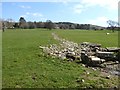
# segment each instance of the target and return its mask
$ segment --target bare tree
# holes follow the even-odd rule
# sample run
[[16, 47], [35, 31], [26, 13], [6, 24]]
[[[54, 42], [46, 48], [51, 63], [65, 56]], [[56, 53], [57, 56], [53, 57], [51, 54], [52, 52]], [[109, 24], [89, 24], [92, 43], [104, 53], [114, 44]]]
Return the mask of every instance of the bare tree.
[[115, 26], [116, 28], [119, 24], [119, 23], [115, 21], [109, 20], [107, 21], [108, 25], [108, 28], [109, 26], [112, 31], [113, 33], [115, 29]]
[[72, 25], [69, 25], [69, 29], [75, 29], [75, 25], [74, 24], [70, 24]]
[[5, 21], [6, 28], [10, 29], [13, 28], [14, 28], [14, 20], [10, 18]]
[[2, 20], [0, 18], [0, 30], [2, 30]]
[[14, 28], [19, 28], [19, 23], [17, 22], [15, 22], [14, 26], [13, 24]]
[[36, 22], [36, 27], [39, 28], [44, 28], [45, 27], [45, 23], [43, 22]]
[[1, 29], [4, 33], [5, 29], [5, 24], [3, 19], [0, 19], [0, 31]]
[[28, 24], [28, 28], [31, 29], [36, 28], [36, 26], [34, 22], [27, 22]]
[[45, 27], [50, 30], [54, 28], [54, 24], [51, 20], [47, 20], [45, 24]]
[[5, 30], [5, 25], [3, 21], [2, 26], [3, 33]]

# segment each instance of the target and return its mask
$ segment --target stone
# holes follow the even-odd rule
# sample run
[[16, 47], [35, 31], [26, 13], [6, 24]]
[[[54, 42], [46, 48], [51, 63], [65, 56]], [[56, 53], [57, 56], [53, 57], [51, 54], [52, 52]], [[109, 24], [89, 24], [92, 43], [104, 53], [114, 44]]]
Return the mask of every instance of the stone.
[[[59, 41], [60, 43], [59, 45], [55, 44], [50, 44], [50, 45], [45, 47], [41, 46], [38, 47], [44, 50], [42, 51], [46, 54], [43, 55], [51, 56], [50, 55], [54, 58], [66, 59], [70, 61], [77, 60], [81, 60], [83, 64], [82, 63], [83, 67], [85, 63], [86, 65], [87, 66], [96, 66], [101, 65], [106, 62], [108, 57], [111, 58], [113, 58], [115, 54], [113, 53], [115, 52], [119, 50], [120, 50], [120, 48], [101, 48], [101, 44], [97, 44], [88, 42], [84, 42], [79, 45], [78, 44], [71, 41], [69, 41], [65, 39], [60, 38], [57, 34], [56, 36], [56, 33], [52, 33], [52, 34], [54, 38], [55, 39]], [[107, 52], [109, 51], [115, 51], [113, 52]], [[120, 62], [115, 62], [118, 63]], [[92, 69], [95, 70], [97, 69]], [[88, 72], [87, 74], [89, 74]]]
[[86, 74], [89, 75], [90, 74], [87, 70]]
[[105, 79], [110, 79], [110, 75], [109, 75], [105, 77], [107, 78]]
[[106, 35], [109, 35], [111, 33], [106, 33]]
[[96, 71], [95, 67], [94, 69], [93, 67], [92, 70]]
[[84, 66], [86, 65], [82, 64], [83, 67], [86, 67]]
[[80, 81], [84, 83], [86, 81], [83, 79]]
[[16, 85], [15, 88], [21, 88], [21, 86], [20, 85]]
[[96, 56], [102, 59], [109, 60], [114, 58], [115, 56], [114, 57], [114, 52], [106, 52], [108, 51], [104, 52], [106, 51], [102, 52], [104, 51], [100, 51], [96, 53]]

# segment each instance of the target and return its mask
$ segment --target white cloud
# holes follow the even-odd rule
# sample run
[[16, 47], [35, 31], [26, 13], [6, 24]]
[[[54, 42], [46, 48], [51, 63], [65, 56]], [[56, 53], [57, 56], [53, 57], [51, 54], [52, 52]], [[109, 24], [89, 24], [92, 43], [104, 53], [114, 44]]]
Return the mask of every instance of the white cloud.
[[39, 18], [44, 18], [42, 14], [41, 13], [37, 13], [27, 12], [25, 14], [20, 16], [20, 17], [29, 18], [33, 18], [33, 19], [37, 18], [41, 17]]
[[30, 9], [32, 7], [28, 6], [21, 5], [20, 7], [24, 9]]
[[106, 16], [102, 16], [100, 17], [94, 18], [91, 20], [85, 21], [89, 24], [98, 25], [102, 26], [106, 26], [107, 27], [108, 26], [107, 21], [109, 20], [116, 21], [117, 23], [118, 19], [117, 17], [112, 18], [104, 17]]
[[26, 15], [29, 15], [31, 13], [27, 12], [26, 11]]
[[44, 16], [40, 13], [34, 13], [26, 12], [25, 16], [31, 16], [40, 17]]
[[75, 1], [71, 0], [2, 0], [2, 2], [80, 2], [80, 0], [73, 0]]
[[26, 19], [27, 15], [22, 15], [19, 17], [25, 17]]
[[78, 14], [79, 14], [83, 11], [90, 8], [90, 7], [94, 7], [99, 6], [103, 8], [112, 12], [114, 11], [112, 10], [118, 10], [118, 4], [119, 0], [82, 0], [77, 3], [79, 4], [76, 4], [73, 8], [74, 12]]
[[75, 13], [80, 14], [83, 10], [84, 9], [83, 5], [78, 4], [74, 6], [73, 9]]
[[104, 17], [98, 17], [91, 20], [88, 20], [87, 23], [90, 24], [103, 26], [107, 26], [107, 20], [110, 20], [108, 18], [103, 16]]
[[47, 20], [41, 13], [35, 12], [26, 12], [25, 14], [20, 16], [21, 17], [23, 17], [29, 21], [32, 21], [30, 20], [34, 21], [33, 20], [38, 21], [39, 19], [44, 21]]
[[32, 13], [33, 16], [38, 16], [42, 17], [43, 15], [40, 13]]
[[118, 4], [119, 0], [82, 0], [81, 3], [87, 7], [98, 6], [105, 8], [109, 10], [117, 10], [118, 6]]

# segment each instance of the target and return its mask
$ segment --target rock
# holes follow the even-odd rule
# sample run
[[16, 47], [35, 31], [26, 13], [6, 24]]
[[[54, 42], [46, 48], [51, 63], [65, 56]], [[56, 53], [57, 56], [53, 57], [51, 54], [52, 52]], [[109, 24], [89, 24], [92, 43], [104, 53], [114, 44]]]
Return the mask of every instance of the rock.
[[107, 78], [105, 79], [110, 79], [110, 75], [109, 75], [105, 77]]
[[73, 56], [71, 53], [67, 53], [66, 56], [66, 58], [70, 59], [75, 60], [74, 54]]
[[[94, 66], [103, 65], [101, 64], [105, 63], [106, 59], [106, 56], [110, 58], [113, 56], [110, 56], [111, 52], [108, 52], [107, 49], [103, 48], [101, 48], [101, 44], [97, 44], [88, 42], [84, 42], [80, 44], [82, 45], [78, 45], [78, 44], [71, 41], [69, 41], [65, 39], [63, 39], [59, 37], [54, 33], [52, 33], [52, 34], [54, 38], [55, 39], [59, 41], [60, 43], [59, 45], [55, 44], [50, 44], [50, 45], [45, 47], [41, 46], [38, 47], [44, 50], [42, 51], [46, 54], [43, 54], [48, 56], [50, 55], [54, 58], [66, 59], [70, 61], [77, 60], [81, 60], [83, 64], [81, 65], [85, 67], [84, 63], [85, 64], [87, 65], [85, 66]], [[94, 71], [97, 69], [93, 68]], [[116, 50], [115, 48], [114, 52]], [[86, 73], [89, 74], [89, 72]], [[116, 63], [118, 63], [117, 61]], [[113, 49], [112, 50], [113, 52]]]
[[64, 59], [62, 60], [66, 59], [66, 57], [64, 53], [61, 54], [61, 59]]
[[21, 86], [17, 85], [16, 84], [15, 88], [21, 88]]
[[93, 67], [92, 70], [96, 71], [95, 67], [94, 69]]
[[71, 55], [75, 56], [75, 52], [71, 52]]
[[84, 66], [86, 65], [82, 64], [83, 67], [86, 67]]
[[84, 83], [86, 81], [83, 79], [80, 81]]
[[111, 33], [106, 33], [106, 35], [109, 35]]
[[117, 64], [120, 62], [118, 61], [114, 62]]
[[85, 73], [88, 75], [91, 73], [87, 72]]

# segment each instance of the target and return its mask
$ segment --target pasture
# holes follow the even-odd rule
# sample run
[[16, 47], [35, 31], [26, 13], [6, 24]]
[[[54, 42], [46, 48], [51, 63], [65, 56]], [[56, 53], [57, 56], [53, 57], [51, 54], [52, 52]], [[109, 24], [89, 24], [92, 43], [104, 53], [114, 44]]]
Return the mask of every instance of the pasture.
[[[72, 87], [70, 88], [81, 87], [90, 87], [90, 88], [94, 87], [98, 88], [105, 87], [103, 88], [110, 87], [114, 87], [118, 85], [118, 78], [116, 77], [111, 77], [111, 79], [106, 79], [102, 73], [96, 70], [96, 71], [92, 70], [91, 68], [87, 68], [83, 66], [80, 64], [76, 63], [76, 61], [72, 62], [67, 62], [69, 61], [62, 60], [55, 58], [47, 57], [42, 55], [42, 51], [43, 50], [39, 49], [39, 45], [45, 46], [51, 44], [56, 43], [57, 45], [58, 41], [54, 40], [51, 34], [53, 31], [61, 37], [66, 39], [72, 41], [79, 43], [86, 41], [96, 43], [100, 43], [104, 47], [112, 47], [110, 46], [117, 47], [118, 45], [118, 33], [117, 31], [113, 33], [111, 31], [107, 30], [100, 31], [96, 31], [90, 30], [92, 31], [84, 30], [56, 30], [36, 29], [29, 29], [31, 30], [26, 29], [22, 30], [21, 29], [17, 29], [15, 30], [7, 30], [3, 33], [2, 34], [2, 84], [3, 88], [65, 88]], [[87, 71], [91, 72], [88, 76], [85, 72]], [[107, 36], [106, 33], [111, 33]], [[81, 81], [84, 80], [84, 82]]]

